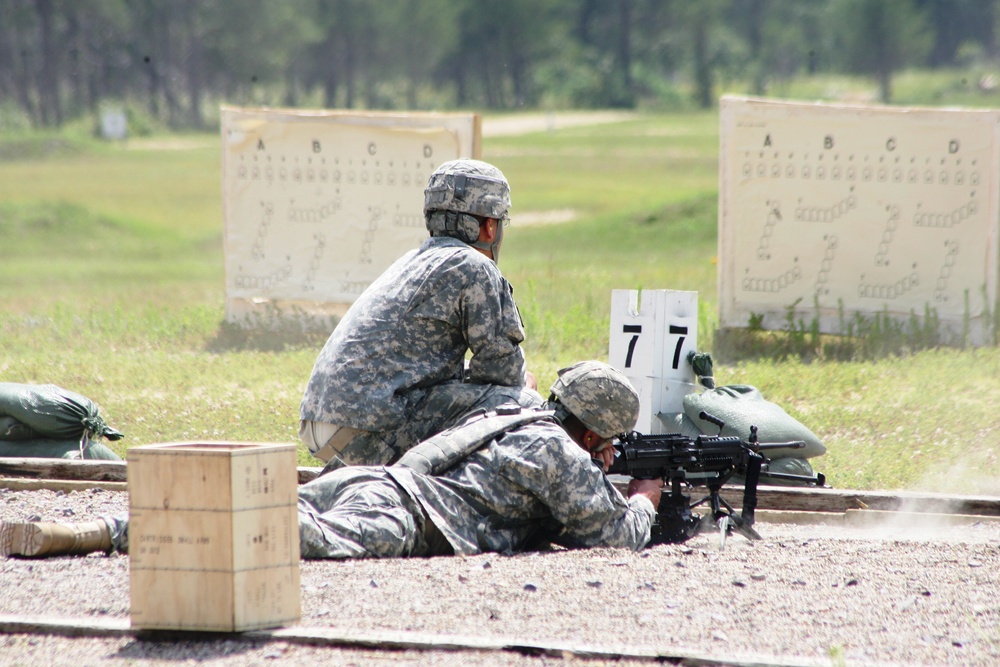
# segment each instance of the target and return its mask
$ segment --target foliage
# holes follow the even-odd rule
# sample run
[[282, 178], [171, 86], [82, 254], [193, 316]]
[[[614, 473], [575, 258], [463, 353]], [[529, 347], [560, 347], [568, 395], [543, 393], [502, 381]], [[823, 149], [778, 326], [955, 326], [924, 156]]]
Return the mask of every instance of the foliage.
[[933, 308], [927, 307], [921, 317], [912, 311], [910, 317], [903, 321], [886, 311], [874, 313], [871, 317], [858, 312], [850, 319], [846, 319], [841, 308], [839, 330], [834, 334], [821, 334], [818, 310], [810, 316], [801, 313], [798, 300], [786, 307], [785, 323], [780, 331], [765, 331], [761, 325], [763, 317], [755, 314], [750, 317], [746, 328], [716, 332], [715, 349], [718, 359], [729, 361], [751, 358], [797, 359], [808, 362], [819, 361], [859, 361], [880, 359], [889, 356], [905, 356], [924, 350], [946, 347], [965, 347], [968, 343], [968, 331], [956, 332], [944, 328]]
[[673, 110], [713, 107], [721, 89], [761, 95], [780, 89], [801, 76], [871, 76], [877, 83], [880, 100], [899, 101], [894, 79], [906, 69], [997, 68], [997, 0], [805, 0], [774, 2], [763, 0], [545, 0], [309, 0], [218, 2], [207, 0], [122, 2], [118, 0], [90, 0], [75, 2], [0, 2], [0, 129], [56, 128], [83, 119], [93, 128], [106, 102], [128, 109], [131, 136], [142, 136], [162, 124], [172, 128], [211, 128], [218, 105], [416, 109], [463, 108], [639, 108]]
[[926, 18], [912, 0], [834, 0], [830, 7], [831, 23], [837, 27], [836, 41], [839, 47], [833, 52], [840, 55], [845, 71], [872, 74], [879, 81], [880, 100], [885, 103], [892, 102], [891, 76], [898, 69], [923, 61], [930, 49], [932, 37]]

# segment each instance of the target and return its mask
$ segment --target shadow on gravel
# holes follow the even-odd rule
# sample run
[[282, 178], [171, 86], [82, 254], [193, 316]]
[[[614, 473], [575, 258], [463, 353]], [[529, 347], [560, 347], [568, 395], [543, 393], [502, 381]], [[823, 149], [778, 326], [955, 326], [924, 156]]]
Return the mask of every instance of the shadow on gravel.
[[[190, 632], [159, 632], [142, 632], [116, 652], [115, 657], [130, 659], [145, 659], [187, 661], [194, 660], [198, 662], [244, 654], [254, 651], [271, 642], [256, 641], [234, 638], [233, 634]], [[276, 650], [276, 658], [282, 653]]]

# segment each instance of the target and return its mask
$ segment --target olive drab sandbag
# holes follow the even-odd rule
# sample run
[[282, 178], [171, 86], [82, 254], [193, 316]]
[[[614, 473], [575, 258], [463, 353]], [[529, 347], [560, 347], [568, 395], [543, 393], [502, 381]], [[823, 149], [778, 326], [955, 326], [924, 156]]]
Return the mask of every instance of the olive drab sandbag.
[[104, 445], [93, 441], [99, 437], [114, 441], [122, 438], [123, 434], [107, 425], [96, 404], [84, 396], [51, 384], [43, 385], [0, 383], [0, 456], [46, 458], [72, 458], [121, 460], [116, 454]]
[[[735, 436], [745, 440], [749, 437], [751, 424], [757, 426], [759, 443], [770, 443], [804, 441], [805, 449], [776, 449], [765, 452], [768, 458], [774, 460], [786, 457], [806, 459], [821, 456], [827, 449], [813, 432], [783, 410], [780, 406], [765, 399], [759, 390], [750, 385], [726, 385], [699, 393], [690, 394], [684, 397], [684, 414], [695, 423], [702, 432], [727, 436]], [[702, 410], [726, 422], [720, 434], [718, 427], [698, 416]]]
[[0, 417], [0, 442], [9, 442], [29, 440], [34, 437], [34, 432], [24, 424], [20, 422], [13, 417], [4, 415]]
[[91, 440], [81, 447], [80, 440], [63, 440], [43, 438], [37, 438], [32, 440], [14, 441], [6, 441], [0, 440], [0, 458], [54, 458], [78, 460], [106, 460], [121, 461], [121, 457], [105, 445]]
[[[692, 420], [687, 417], [684, 413], [672, 413], [667, 415], [661, 415], [660, 418], [664, 426], [664, 433], [677, 433], [692, 438], [696, 438], [700, 435], [704, 434]], [[710, 433], [714, 434], [718, 429], [714, 426], [715, 430]]]

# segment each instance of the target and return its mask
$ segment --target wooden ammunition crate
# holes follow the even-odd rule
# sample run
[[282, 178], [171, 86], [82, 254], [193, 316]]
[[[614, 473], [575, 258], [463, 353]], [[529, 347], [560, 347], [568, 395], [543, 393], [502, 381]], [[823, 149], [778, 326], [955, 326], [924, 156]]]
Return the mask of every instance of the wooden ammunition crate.
[[130, 560], [131, 621], [134, 628], [210, 631], [242, 631], [295, 624], [300, 618], [299, 539], [297, 520], [297, 477], [295, 444], [219, 442], [145, 445], [129, 449], [127, 471], [130, 500], [129, 552]]

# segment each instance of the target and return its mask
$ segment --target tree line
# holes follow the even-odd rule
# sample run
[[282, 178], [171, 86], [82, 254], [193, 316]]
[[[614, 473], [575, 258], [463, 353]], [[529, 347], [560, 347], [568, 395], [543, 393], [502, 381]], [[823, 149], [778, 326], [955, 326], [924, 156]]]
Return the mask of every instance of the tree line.
[[747, 93], [766, 94], [776, 83], [796, 76], [823, 73], [863, 74], [877, 81], [882, 101], [892, 102], [892, 75], [905, 67], [946, 68], [997, 59], [998, 0], [281, 0], [0, 0], [0, 117], [16, 115], [34, 127], [54, 127], [97, 112], [107, 103], [131, 105], [172, 128], [204, 128], [207, 110], [219, 104], [383, 109], [516, 108], [611, 108], [713, 106], [720, 82], [744, 81]]

